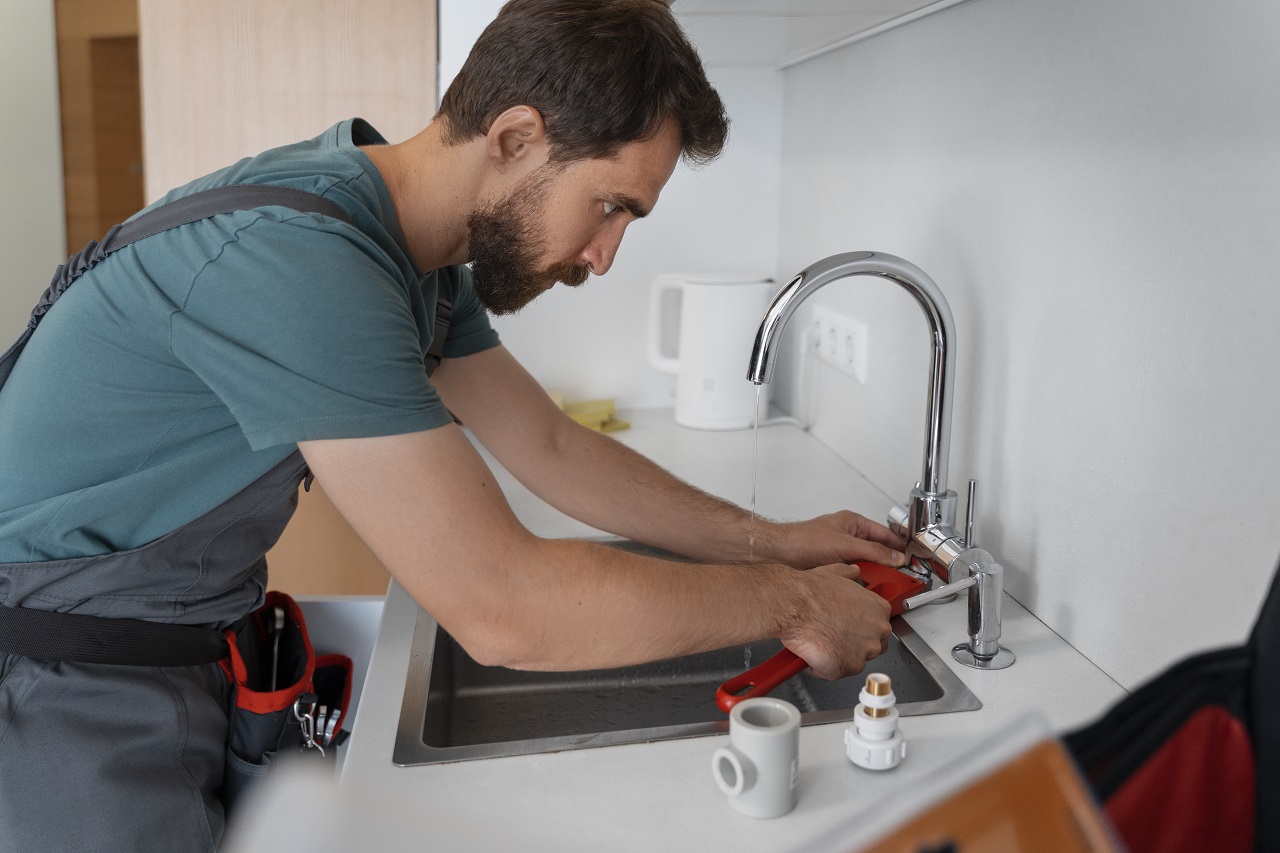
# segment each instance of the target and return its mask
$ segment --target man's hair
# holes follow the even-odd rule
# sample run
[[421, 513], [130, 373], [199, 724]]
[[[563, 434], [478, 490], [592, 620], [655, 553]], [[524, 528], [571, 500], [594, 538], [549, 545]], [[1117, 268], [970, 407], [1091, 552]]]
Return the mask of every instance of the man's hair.
[[527, 104], [544, 116], [552, 163], [611, 157], [627, 143], [653, 137], [669, 116], [679, 125], [682, 157], [695, 163], [706, 163], [720, 155], [728, 136], [728, 121], [721, 99], [708, 80], [698, 55], [663, 0], [510, 0], [482, 34], [442, 100], [439, 115], [445, 119], [444, 141], [452, 146], [486, 134], [496, 118], [511, 107]]

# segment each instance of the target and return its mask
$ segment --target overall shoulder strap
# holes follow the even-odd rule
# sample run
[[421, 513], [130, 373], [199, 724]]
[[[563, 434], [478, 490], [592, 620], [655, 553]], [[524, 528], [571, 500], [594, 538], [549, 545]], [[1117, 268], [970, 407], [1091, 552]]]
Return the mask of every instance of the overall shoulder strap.
[[186, 196], [155, 208], [136, 218], [114, 228], [102, 242], [104, 256], [134, 242], [167, 230], [217, 215], [269, 206], [279, 206], [306, 213], [318, 213], [353, 225], [352, 221], [346, 212], [336, 204], [314, 193], [290, 188], [266, 185], [233, 185], [210, 189]]
[[306, 213], [318, 213], [352, 225], [352, 220], [338, 205], [311, 192], [269, 185], [232, 185], [197, 192], [152, 209], [128, 222], [113, 226], [101, 242], [93, 241], [57, 269], [50, 284], [33, 310], [27, 326], [18, 340], [0, 358], [0, 387], [5, 383], [18, 357], [43, 317], [67, 288], [88, 270], [114, 252], [141, 239], [187, 224], [221, 214], [270, 206], [280, 206]]
[[71, 283], [110, 254], [135, 242], [171, 229], [218, 215], [269, 206], [280, 206], [306, 213], [319, 213], [353, 225], [350, 217], [336, 204], [313, 193], [289, 188], [265, 185], [233, 185], [210, 189], [186, 196], [152, 209], [130, 221], [112, 227], [100, 243], [92, 241], [57, 270], [50, 285], [32, 314], [32, 324], [36, 324]]

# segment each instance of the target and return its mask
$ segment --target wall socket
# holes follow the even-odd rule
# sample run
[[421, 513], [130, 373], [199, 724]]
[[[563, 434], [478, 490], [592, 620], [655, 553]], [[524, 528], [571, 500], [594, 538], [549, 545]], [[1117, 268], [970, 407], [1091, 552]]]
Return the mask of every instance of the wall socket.
[[861, 384], [867, 383], [868, 325], [823, 306], [814, 306], [814, 319], [817, 324], [819, 337], [819, 358], [844, 373], [853, 377]]

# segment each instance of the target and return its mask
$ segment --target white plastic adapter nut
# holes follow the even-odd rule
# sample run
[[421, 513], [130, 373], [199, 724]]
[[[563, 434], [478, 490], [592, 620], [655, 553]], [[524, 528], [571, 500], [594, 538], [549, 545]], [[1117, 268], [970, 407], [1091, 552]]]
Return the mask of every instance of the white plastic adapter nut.
[[898, 727], [899, 714], [895, 707], [896, 699], [892, 691], [889, 677], [880, 673], [868, 675], [866, 685], [860, 693], [860, 703], [854, 709], [854, 722], [845, 731], [846, 752], [851, 762], [858, 766], [872, 770], [886, 770], [898, 766], [906, 755], [906, 743]]

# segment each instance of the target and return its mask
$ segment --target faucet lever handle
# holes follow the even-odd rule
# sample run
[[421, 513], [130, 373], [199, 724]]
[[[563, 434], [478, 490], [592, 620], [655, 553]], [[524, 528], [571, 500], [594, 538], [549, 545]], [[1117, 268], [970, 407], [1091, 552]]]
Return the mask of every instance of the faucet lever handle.
[[905, 609], [911, 610], [954, 595], [962, 590], [972, 587], [976, 584], [978, 579], [971, 575], [961, 580], [949, 583], [932, 590], [913, 596], [904, 600], [903, 605]]
[[976, 497], [978, 481], [976, 478], [971, 478], [968, 483], [964, 540], [965, 548], [975, 547], [974, 534], [974, 527], [976, 516]]

